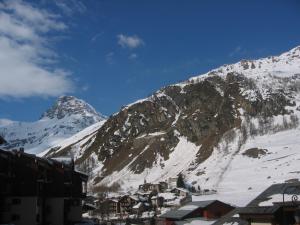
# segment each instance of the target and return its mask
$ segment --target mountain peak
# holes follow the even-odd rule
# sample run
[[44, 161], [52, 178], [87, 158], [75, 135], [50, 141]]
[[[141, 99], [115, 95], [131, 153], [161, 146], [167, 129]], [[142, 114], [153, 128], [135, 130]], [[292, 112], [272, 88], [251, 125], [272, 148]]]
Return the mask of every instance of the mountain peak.
[[281, 54], [284, 55], [294, 58], [300, 58], [300, 46], [298, 46], [294, 48], [285, 53]]
[[66, 117], [66, 116], [79, 115], [88, 117], [92, 117], [96, 120], [94, 121], [99, 121], [104, 119], [104, 116], [103, 116], [97, 112], [94, 108], [83, 100], [77, 98], [73, 96], [60, 96], [51, 108], [49, 109], [44, 113], [43, 114], [41, 118], [44, 119], [62, 119]]

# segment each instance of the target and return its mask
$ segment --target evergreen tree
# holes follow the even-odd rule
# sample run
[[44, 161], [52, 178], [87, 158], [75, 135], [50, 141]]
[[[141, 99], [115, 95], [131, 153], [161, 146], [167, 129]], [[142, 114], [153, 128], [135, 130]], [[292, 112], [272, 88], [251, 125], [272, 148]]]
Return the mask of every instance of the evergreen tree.
[[183, 177], [181, 173], [179, 173], [177, 180], [177, 187], [181, 188], [185, 188], [185, 183]]

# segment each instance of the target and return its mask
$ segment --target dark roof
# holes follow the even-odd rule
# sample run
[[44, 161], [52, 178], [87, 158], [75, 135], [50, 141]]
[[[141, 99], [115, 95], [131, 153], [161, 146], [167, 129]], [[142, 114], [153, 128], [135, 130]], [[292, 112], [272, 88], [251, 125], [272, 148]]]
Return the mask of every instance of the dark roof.
[[239, 214], [239, 212], [240, 208], [236, 208], [225, 215], [212, 224], [213, 225], [222, 225], [227, 224], [227, 225], [235, 223], [233, 224], [237, 225], [248, 225], [250, 224], [246, 221], [238, 217], [236, 217], [234, 216]]
[[[61, 167], [73, 170], [74, 164], [73, 159], [70, 164], [62, 160], [56, 160], [59, 158], [53, 159], [51, 159], [39, 157], [33, 154], [30, 154], [23, 151], [25, 150], [15, 150], [17, 149], [12, 150], [8, 150], [0, 149], [0, 157], [4, 157], [5, 158], [9, 157], [16, 158], [20, 158], [30, 160], [37, 162], [41, 165], [49, 169], [52, 168], [57, 167]], [[75, 175], [76, 174], [78, 174], [83, 181], [87, 181], [88, 179], [88, 175], [77, 170], [74, 170]]]
[[281, 206], [277, 205], [273, 205], [275, 206], [268, 206], [252, 207], [245, 207], [240, 209], [239, 212], [241, 214], [264, 214], [262, 215], [268, 214], [272, 214], [276, 213], [276, 211], [280, 209]]
[[90, 210], [94, 210], [98, 208], [94, 205], [89, 203], [84, 203], [83, 206], [83, 210], [88, 210], [86, 211]]
[[[166, 213], [161, 215], [160, 217], [163, 218], [169, 218], [179, 220], [183, 219], [185, 217], [194, 211], [200, 208], [204, 208], [208, 206], [217, 201], [218, 200], [210, 200], [208, 201], [201, 201], [191, 202], [176, 210], [169, 211]], [[188, 210], [188, 206], [191, 206], [190, 210], [189, 208]], [[196, 207], [191, 207], [194, 206]]]
[[[275, 184], [270, 186], [247, 205], [247, 207], [254, 207], [259, 206], [260, 203], [266, 201], [270, 199], [269, 197], [275, 194], [283, 194], [284, 192], [287, 194], [300, 194], [300, 182], [295, 182], [291, 183], [287, 183]], [[287, 201], [290, 201], [290, 199], [287, 199]]]

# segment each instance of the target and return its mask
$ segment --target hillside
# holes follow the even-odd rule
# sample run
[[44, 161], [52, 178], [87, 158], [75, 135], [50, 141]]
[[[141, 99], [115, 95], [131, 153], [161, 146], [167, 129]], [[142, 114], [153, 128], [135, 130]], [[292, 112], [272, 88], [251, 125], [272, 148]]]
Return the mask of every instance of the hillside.
[[[111, 116], [97, 131], [95, 136], [85, 151], [78, 154], [76, 160], [79, 165], [87, 165], [92, 158], [94, 171], [92, 184], [109, 186], [117, 183], [125, 190], [136, 189], [145, 179], [150, 182], [156, 182], [183, 173], [189, 184], [206, 189], [215, 189], [222, 198], [247, 192], [250, 193], [237, 203], [242, 205], [252, 193], [256, 194], [270, 184], [276, 182], [282, 182], [292, 179], [298, 179], [300, 173], [298, 167], [300, 156], [298, 152], [299, 141], [300, 93], [300, 46], [278, 56], [255, 60], [244, 60], [232, 65], [226, 65], [199, 76], [194, 77], [185, 82], [165, 87], [158, 91], [148, 98], [141, 100], [122, 108], [119, 112]], [[66, 148], [60, 148], [54, 155], [66, 152]], [[230, 202], [236, 202], [233, 198]]]

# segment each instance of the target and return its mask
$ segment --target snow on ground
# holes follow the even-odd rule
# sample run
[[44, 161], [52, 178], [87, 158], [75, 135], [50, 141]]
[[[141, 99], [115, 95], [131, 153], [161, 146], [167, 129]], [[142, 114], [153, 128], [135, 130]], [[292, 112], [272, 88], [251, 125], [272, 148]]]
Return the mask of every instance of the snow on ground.
[[83, 153], [86, 148], [81, 147], [84, 145], [94, 136], [98, 129], [100, 129], [102, 125], [107, 121], [103, 120], [90, 126], [79, 132], [69, 138], [65, 139], [48, 149], [37, 155], [41, 157], [48, 153], [51, 149], [58, 149], [54, 152], [57, 153], [61, 150], [69, 146], [72, 146], [71, 152], [72, 156], [76, 159]]
[[0, 126], [0, 132], [5, 133], [5, 139], [12, 144], [16, 141], [23, 140], [27, 142], [23, 144], [26, 152], [34, 154], [38, 154], [42, 152], [51, 147], [58, 145], [62, 142], [71, 136], [79, 132], [86, 127], [86, 123], [82, 119], [82, 115], [74, 115], [61, 119], [53, 118], [55, 119], [44, 118], [35, 122], [9, 122], [4, 123], [3, 120]]
[[158, 136], [166, 134], [166, 132], [160, 131], [161, 132], [157, 132], [145, 134], [142, 135], [137, 137], [136, 139], [145, 138], [143, 137], [152, 136]]
[[[193, 201], [217, 199], [240, 206], [244, 206], [248, 203], [268, 187], [275, 183], [281, 183], [291, 179], [300, 179], [300, 171], [299, 167], [300, 159], [300, 153], [299, 149], [300, 143], [300, 129], [299, 128], [284, 131], [273, 134], [268, 134], [248, 139], [236, 155], [228, 155], [221, 152], [215, 151], [211, 157], [201, 165], [200, 169], [206, 166], [205, 175], [199, 176], [191, 175], [187, 178], [193, 180], [195, 179], [202, 188], [216, 189], [217, 193], [213, 195], [199, 196], [193, 196]], [[246, 149], [255, 148], [267, 149], [268, 153], [260, 158], [251, 158], [243, 154]], [[223, 175], [222, 180], [218, 180], [220, 172], [227, 166], [226, 172]], [[233, 157], [229, 165], [227, 164], [230, 157]]]

